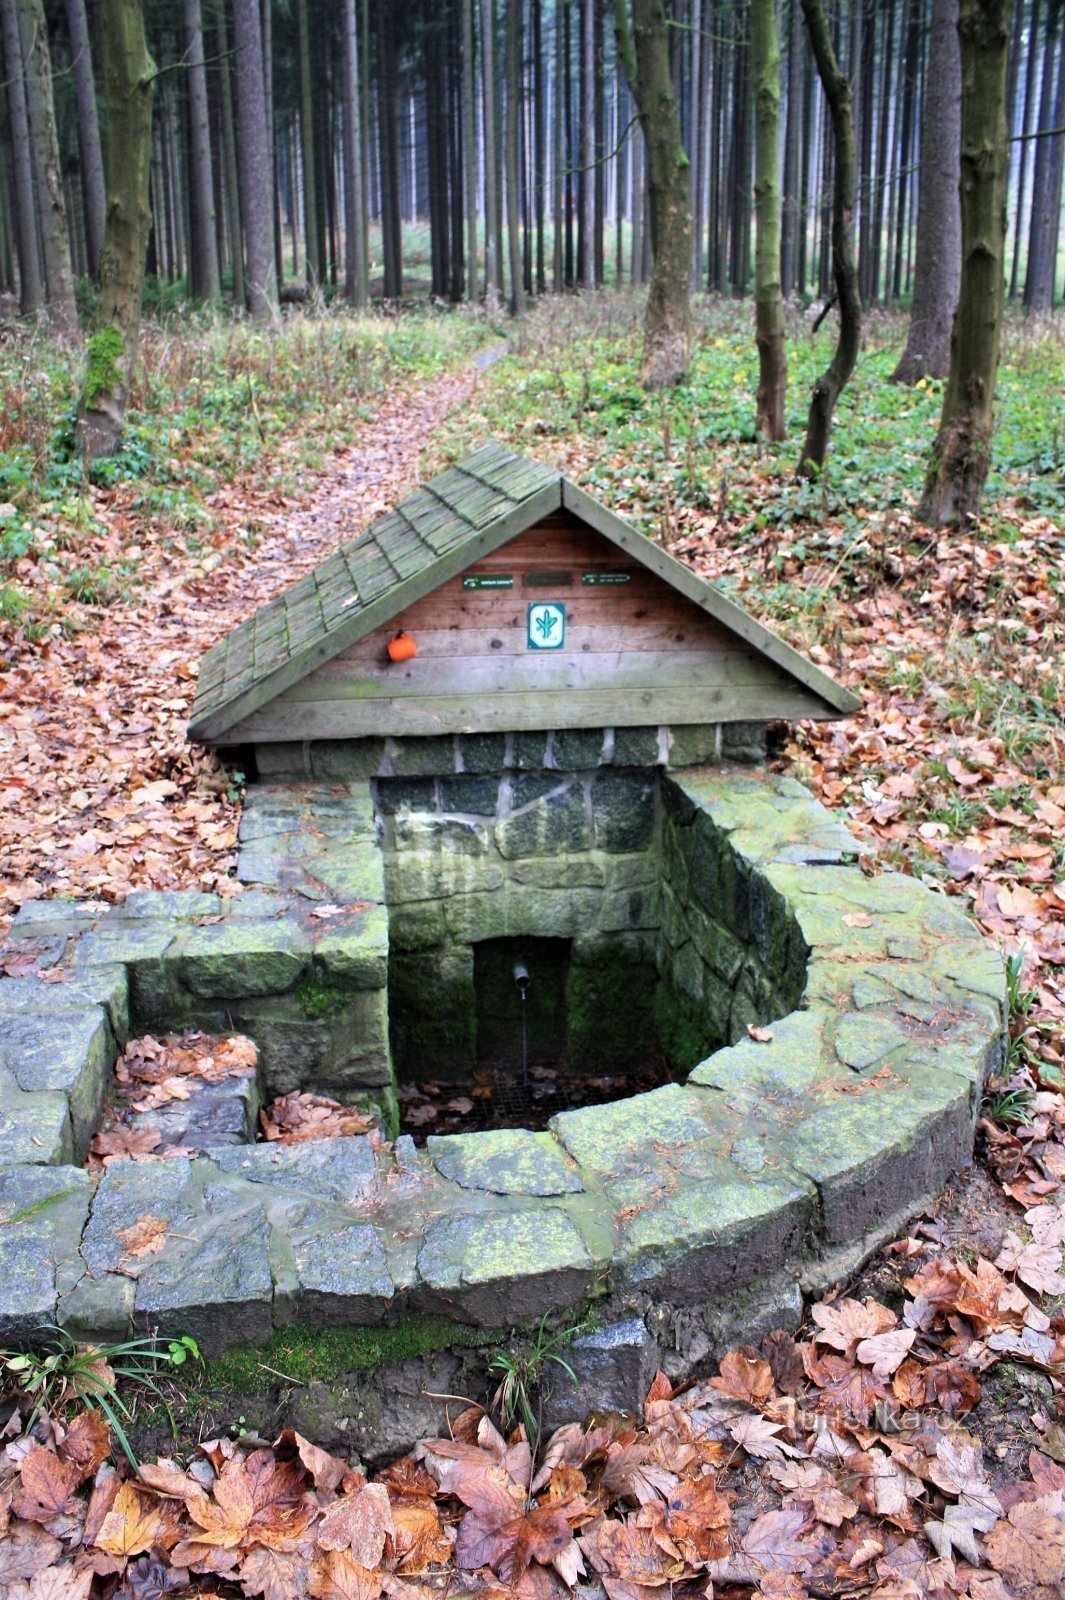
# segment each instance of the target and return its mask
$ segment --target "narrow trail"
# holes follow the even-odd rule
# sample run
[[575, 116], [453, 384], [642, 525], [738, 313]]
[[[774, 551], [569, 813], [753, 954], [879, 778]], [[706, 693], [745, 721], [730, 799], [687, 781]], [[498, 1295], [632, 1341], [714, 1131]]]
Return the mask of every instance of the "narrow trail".
[[420, 456], [444, 418], [471, 399], [484, 364], [472, 362], [459, 370], [388, 395], [352, 445], [335, 453], [298, 501], [245, 479], [229, 485], [209, 502], [217, 524], [202, 557], [176, 566], [158, 530], [138, 525], [136, 513], [116, 507], [107, 513], [116, 545], [136, 543], [139, 555], [138, 586], [131, 598], [92, 612], [87, 630], [21, 648], [0, 680], [0, 929], [22, 901], [45, 894], [119, 900], [134, 887], [210, 889], [224, 884], [233, 868], [238, 811], [227, 775], [210, 753], [185, 745], [185, 728], [200, 658], [231, 626], [289, 585], [344, 539], [350, 539], [412, 486]]

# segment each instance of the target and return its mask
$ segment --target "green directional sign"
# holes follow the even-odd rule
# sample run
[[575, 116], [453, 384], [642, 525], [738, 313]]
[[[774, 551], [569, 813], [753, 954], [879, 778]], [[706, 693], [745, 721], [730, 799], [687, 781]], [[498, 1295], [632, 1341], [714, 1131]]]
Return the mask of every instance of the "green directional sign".
[[551, 650], [563, 648], [565, 633], [565, 605], [555, 602], [538, 602], [529, 605], [527, 613], [527, 648], [534, 650]]
[[462, 583], [463, 590], [488, 590], [509, 589], [513, 588], [514, 579], [512, 575], [494, 574], [468, 575], [463, 578]]

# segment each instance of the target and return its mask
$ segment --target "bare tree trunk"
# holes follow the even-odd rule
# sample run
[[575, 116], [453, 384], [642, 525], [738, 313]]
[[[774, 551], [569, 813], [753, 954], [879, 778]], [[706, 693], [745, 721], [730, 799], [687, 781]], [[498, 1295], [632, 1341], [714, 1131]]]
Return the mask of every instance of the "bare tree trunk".
[[33, 163], [26, 97], [26, 76], [22, 50], [17, 7], [20, 0], [0, 0], [0, 21], [3, 31], [4, 63], [7, 80], [8, 109], [14, 171], [15, 221], [20, 287], [20, 304], [24, 314], [33, 314], [40, 310], [45, 299], [38, 245]]
[[462, 86], [464, 177], [466, 217], [466, 299], [474, 304], [478, 297], [478, 238], [476, 176], [477, 152], [473, 0], [462, 0]]
[[496, 311], [501, 295], [501, 263], [499, 257], [499, 220], [497, 214], [497, 137], [495, 75], [495, 0], [481, 0], [483, 116], [485, 177], [484, 181], [485, 203], [485, 246], [486, 300], [490, 311]]
[[277, 175], [277, 149], [273, 71], [273, 12], [274, 0], [261, 0], [261, 20], [263, 47], [264, 104], [269, 160], [269, 181], [276, 281], [279, 287], [284, 282], [284, 266], [279, 194]]
[[[1033, 145], [1039, 143], [1024, 136], [1020, 143], [1019, 168], [1016, 193], [1013, 249], [1009, 288], [1010, 300], [1016, 298], [1019, 285], [1022, 227], [1027, 189], [1029, 155]], [[1028, 34], [1029, 44], [1025, 61], [1025, 86], [1021, 122], [1021, 133], [1026, 136], [1033, 131], [1031, 125], [1034, 100], [1037, 59], [1034, 44], [1038, 35], [1041, 5], [1039, 0], [1033, 0]], [[1023, 10], [1024, 0], [1020, 0], [1018, 10]]]
[[578, 283], [582, 287], [594, 287], [595, 281], [594, 248], [593, 239], [595, 224], [594, 158], [595, 100], [594, 0], [580, 0], [581, 10], [580, 80], [581, 92], [579, 157], [579, 183]]
[[826, 459], [836, 404], [854, 369], [860, 345], [861, 315], [853, 241], [857, 162], [849, 80], [840, 69], [831, 40], [824, 0], [802, 0], [804, 15], [817, 68], [831, 115], [834, 155], [831, 237], [832, 276], [839, 305], [839, 335], [832, 361], [813, 387], [803, 450], [797, 468], [797, 477], [806, 479], [818, 477]]
[[146, 46], [141, 0], [103, 0], [104, 65], [109, 116], [107, 183], [108, 205], [101, 265], [101, 296], [96, 328], [88, 344], [88, 360], [78, 412], [78, 435], [88, 460], [112, 454], [121, 435], [138, 348], [144, 273], [150, 223], [149, 191], [152, 103], [155, 68]]
[[42, 0], [23, 0], [27, 30], [27, 87], [31, 129], [34, 137], [40, 211], [40, 222], [49, 313], [56, 335], [62, 339], [73, 338], [77, 333], [78, 321], [55, 120], [50, 53]]
[[520, 41], [519, 36], [521, 0], [507, 0], [505, 23], [505, 167], [507, 230], [510, 282], [510, 312], [516, 317], [524, 313], [525, 305], [521, 254], [518, 132], [521, 107], [520, 76]]
[[225, 164], [225, 180], [224, 184], [232, 279], [233, 301], [237, 307], [244, 308], [247, 300], [244, 267], [243, 232], [241, 220], [241, 200], [237, 153], [236, 123], [233, 102], [229, 36], [226, 15], [226, 7], [223, 2], [218, 9], [219, 42], [222, 59], [220, 65], [222, 92], [222, 121]]
[[782, 219], [781, 268], [782, 292], [786, 299], [796, 289], [800, 206], [799, 190], [801, 145], [802, 34], [800, 0], [790, 0], [788, 41], [787, 100]]
[[299, 73], [300, 79], [300, 124], [304, 201], [305, 247], [306, 277], [311, 288], [316, 289], [322, 281], [322, 264], [318, 250], [319, 235], [314, 140], [314, 95], [311, 72], [308, 9], [307, 0], [297, 0]]
[[922, 127], [913, 301], [906, 345], [891, 380], [914, 385], [921, 377], [946, 377], [950, 363], [950, 330], [956, 304], [961, 270], [961, 215], [959, 193], [961, 118], [961, 60], [958, 33], [958, 0], [933, 0], [930, 49]]
[[1010, 0], [961, 0], [959, 25], [963, 82], [961, 143], [962, 275], [952, 335], [951, 362], [938, 435], [933, 447], [918, 518], [932, 526], [969, 525], [978, 516], [990, 463], [994, 388], [999, 358], [1004, 287], [1004, 261], [1009, 144], [1005, 110]]
[[360, 68], [356, 0], [344, 0], [344, 64], [343, 87], [345, 186], [345, 295], [358, 307], [364, 307], [368, 299], [367, 263], [362, 247], [362, 218], [365, 202], [360, 107]]
[[564, 118], [565, 97], [564, 92], [565, 69], [564, 60], [564, 26], [556, 6], [555, 23], [555, 51], [553, 113], [553, 192], [552, 199], [553, 255], [552, 288], [556, 294], [561, 292], [565, 279], [564, 254], [564, 216], [563, 205], [565, 189], [564, 169], [565, 165], [566, 134]]
[[261, 25], [258, 0], [234, 0], [234, 31], [236, 51], [237, 113], [240, 132], [238, 151], [241, 207], [246, 248], [249, 310], [255, 323], [272, 323], [278, 316], [278, 294], [274, 261], [269, 146], [266, 126]]
[[755, 312], [760, 375], [756, 413], [756, 430], [776, 442], [785, 438], [785, 405], [787, 374], [783, 296], [781, 281], [781, 216], [778, 159], [780, 109], [780, 59], [775, 0], [751, 0], [751, 53], [756, 115], [756, 164], [755, 193], [757, 224]]
[[209, 117], [200, 0], [184, 0], [184, 20], [187, 73], [189, 160], [191, 185], [192, 239], [190, 254], [190, 279], [193, 292], [211, 305], [221, 299], [220, 275], [216, 244], [216, 224]]
[[90, 276], [98, 280], [106, 209], [105, 183], [90, 38], [84, 0], [66, 0], [66, 12], [72, 51], [84, 199], [85, 237]]
[[631, 28], [626, 0], [614, 0], [618, 43], [646, 138], [651, 241], [653, 266], [646, 312], [640, 378], [645, 388], [658, 389], [678, 383], [686, 371], [690, 358], [691, 326], [689, 289], [692, 257], [692, 235], [689, 163], [681, 142], [679, 114], [672, 79], [667, 20], [662, 0], [632, 0]]
[[[1038, 139], [1033, 182], [1028, 261], [1024, 292], [1024, 305], [1030, 311], [1049, 312], [1053, 306], [1061, 212], [1062, 180], [1062, 152], [1065, 140], [1060, 133]], [[1045, 39], [1040, 117], [1040, 130], [1061, 129], [1065, 120], [1065, 2], [1058, 0], [1048, 9]]]

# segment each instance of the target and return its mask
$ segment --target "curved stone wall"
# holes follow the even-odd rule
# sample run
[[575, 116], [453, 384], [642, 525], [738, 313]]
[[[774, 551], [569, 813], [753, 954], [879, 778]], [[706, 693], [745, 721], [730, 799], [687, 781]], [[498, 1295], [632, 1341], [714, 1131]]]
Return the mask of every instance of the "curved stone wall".
[[[1005, 994], [1000, 960], [960, 911], [910, 878], [862, 873], [852, 837], [794, 781], [751, 771], [692, 771], [663, 776], [661, 966], [683, 971], [693, 1001], [728, 994], [733, 1044], [695, 1066], [685, 1083], [556, 1117], [547, 1133], [495, 1132], [431, 1139], [421, 1152], [406, 1137], [378, 1150], [366, 1138], [218, 1148], [196, 1159], [113, 1163], [97, 1183], [74, 1164], [91, 1132], [114, 1051], [134, 1026], [239, 1026], [264, 1041], [273, 1089], [305, 1080], [308, 1051], [325, 1087], [358, 1078], [387, 1093], [386, 917], [381, 866], [365, 784], [263, 787], [247, 810], [241, 871], [249, 890], [222, 906], [210, 896], [135, 895], [118, 911], [40, 903], [19, 913], [10, 946], [44, 973], [0, 982], [0, 1337], [10, 1340], [54, 1320], [83, 1335], [123, 1334], [132, 1324], [194, 1334], [210, 1353], [292, 1322], [372, 1324], [431, 1312], [472, 1327], [505, 1328], [555, 1309], [598, 1300], [606, 1320], [635, 1315], [693, 1361], [733, 1331], [797, 1320], [800, 1290], [832, 1281], [893, 1230], [969, 1158], [981, 1083], [1001, 1052]], [[122, 1233], [147, 1215], [166, 1223], [164, 1248], [147, 1259], [124, 1254]], [[788, 1011], [755, 1038], [745, 1024]]]

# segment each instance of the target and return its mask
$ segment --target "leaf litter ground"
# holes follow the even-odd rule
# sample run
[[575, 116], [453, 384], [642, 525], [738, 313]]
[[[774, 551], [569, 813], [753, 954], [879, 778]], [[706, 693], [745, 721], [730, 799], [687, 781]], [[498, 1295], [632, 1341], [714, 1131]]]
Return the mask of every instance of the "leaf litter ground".
[[[1060, 836], [1065, 806], [1061, 743], [1061, 526], [1008, 483], [977, 539], [936, 538], [916, 527], [898, 488], [796, 507], [771, 454], [735, 433], [696, 459], [682, 419], [634, 394], [632, 308], [595, 301], [591, 358], [586, 311], [559, 313], [560, 333], [523, 333], [524, 351], [476, 393], [466, 373], [388, 400], [356, 448], [332, 463], [342, 488], [328, 475], [298, 508], [239, 483], [229, 491], [216, 547], [197, 572], [167, 572], [147, 549], [139, 604], [108, 607], [93, 633], [30, 645], [9, 632], [5, 726], [16, 755], [0, 799], [13, 841], [5, 892], [9, 906], [42, 891], [121, 899], [132, 885], [227, 887], [237, 813], [227, 773], [182, 744], [197, 657], [228, 626], [392, 500], [410, 479], [418, 446], [451, 410], [439, 452], [487, 430], [560, 461], [857, 688], [864, 712], [841, 726], [795, 730], [780, 756], [893, 865], [967, 902], [991, 938], [1024, 952], [1008, 1065], [980, 1127], [980, 1161], [911, 1232], [815, 1308], [798, 1339], [781, 1332], [724, 1356], [715, 1374], [676, 1394], [662, 1375], [635, 1414], [576, 1420], [532, 1452], [520, 1428], [506, 1438], [476, 1409], [369, 1483], [358, 1462], [336, 1460], [290, 1432], [271, 1444], [216, 1440], [131, 1474], [111, 1464], [100, 1414], [73, 1408], [24, 1432], [25, 1405], [12, 1409], [0, 1477], [0, 1583], [15, 1600], [203, 1593], [423, 1598], [466, 1591], [554, 1600], [575, 1588], [620, 1600], [752, 1593], [770, 1600], [860, 1594], [886, 1600], [1060, 1596], [1065, 1580], [1064, 1274], [1065, 1103], [1060, 1096], [1065, 922]], [[746, 411], [750, 348], [707, 319], [697, 359]], [[300, 1135], [343, 1109], [305, 1104], [270, 1108], [273, 1126]], [[97, 508], [105, 524], [130, 519], [120, 492]], [[266, 530], [256, 552], [240, 545], [250, 509]], [[847, 485], [847, 417], [833, 446]], [[147, 1218], [126, 1259], [154, 1248]], [[36, 818], [24, 798], [49, 796]]]

